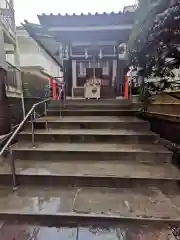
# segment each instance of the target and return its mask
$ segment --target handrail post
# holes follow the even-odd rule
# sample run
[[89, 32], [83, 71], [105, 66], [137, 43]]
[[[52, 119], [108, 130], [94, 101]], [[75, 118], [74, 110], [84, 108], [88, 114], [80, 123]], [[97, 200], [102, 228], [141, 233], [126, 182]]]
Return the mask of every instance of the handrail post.
[[64, 83], [64, 98], [63, 96], [64, 102], [64, 107], [66, 104], [66, 85]]
[[33, 112], [34, 120], [36, 119], [36, 115], [35, 108]]
[[[47, 115], [47, 102], [45, 102], [45, 118]], [[47, 131], [48, 129], [48, 121], [49, 120], [45, 119], [45, 125]]]
[[35, 147], [35, 142], [34, 129], [34, 115], [32, 112], [31, 117], [31, 121], [32, 135], [32, 145], [34, 149]]
[[60, 121], [62, 117], [62, 107], [61, 100], [59, 101], [60, 103]]
[[13, 155], [11, 146], [7, 147], [9, 148], [10, 160], [11, 167], [12, 179], [13, 190], [16, 190], [17, 188], [16, 173], [15, 167], [15, 163]]
[[47, 116], [47, 102], [45, 102], [45, 116]]

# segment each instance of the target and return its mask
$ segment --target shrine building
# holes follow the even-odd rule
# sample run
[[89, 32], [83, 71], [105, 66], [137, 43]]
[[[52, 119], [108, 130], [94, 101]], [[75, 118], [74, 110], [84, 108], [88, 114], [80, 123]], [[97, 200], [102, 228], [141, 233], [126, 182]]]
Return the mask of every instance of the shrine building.
[[125, 8], [123, 12], [111, 13], [79, 15], [74, 14], [72, 15], [55, 15], [51, 14], [49, 15], [43, 14], [38, 16], [41, 28], [35, 26], [36, 30], [36, 36], [38, 31], [44, 32], [45, 35], [50, 34], [59, 45], [59, 58], [63, 58], [63, 73], [66, 86], [67, 95], [75, 97], [84, 97], [84, 86], [88, 78], [89, 79], [100, 79], [101, 98], [111, 98], [122, 95], [123, 93], [124, 69], [127, 63], [126, 54], [126, 42], [127, 42], [133, 25], [135, 16], [134, 10]]

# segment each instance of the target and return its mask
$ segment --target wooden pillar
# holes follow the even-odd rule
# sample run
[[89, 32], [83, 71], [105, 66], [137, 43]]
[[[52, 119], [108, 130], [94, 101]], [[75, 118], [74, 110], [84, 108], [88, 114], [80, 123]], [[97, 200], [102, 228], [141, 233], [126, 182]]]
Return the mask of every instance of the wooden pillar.
[[53, 78], [52, 83], [52, 98], [53, 100], [57, 100], [57, 87], [56, 82]]
[[117, 52], [116, 57], [116, 63], [117, 61], [116, 66], [117, 64], [116, 73], [116, 92], [117, 96], [122, 96], [122, 89], [121, 84], [122, 80], [121, 71], [121, 64], [119, 59], [118, 46], [117, 44], [116, 46], [116, 54]]
[[116, 86], [117, 90], [117, 96], [122, 96], [122, 81], [121, 70], [121, 66], [120, 61], [117, 57], [117, 79], [116, 77], [117, 83], [117, 88]]
[[124, 98], [127, 99], [129, 98], [129, 84], [127, 75], [125, 75], [124, 78]]
[[10, 110], [8, 104], [8, 99], [6, 93], [5, 85], [6, 75], [6, 71], [4, 69], [0, 68], [0, 135], [3, 135], [9, 133], [11, 129], [10, 112]]
[[119, 60], [118, 63], [119, 61], [118, 66], [118, 77], [119, 83], [117, 84], [119, 84], [118, 88], [118, 92], [119, 96], [123, 96], [124, 93], [123, 92], [125, 81], [124, 77], [126, 72], [125, 70], [127, 63], [125, 60]]
[[64, 81], [66, 85], [66, 96], [71, 96], [72, 92], [72, 60], [70, 59], [66, 60], [64, 60], [63, 63], [64, 68], [63, 73], [64, 77]]
[[117, 60], [113, 60], [113, 64], [112, 73], [112, 85], [114, 86], [115, 85], [115, 81], [117, 72], [116, 73], [117, 67]]
[[122, 61], [120, 61], [119, 67], [119, 71], [120, 85], [120, 96], [123, 96], [123, 90], [125, 81], [124, 76], [124, 62]]
[[74, 97], [74, 90], [73, 87], [74, 89], [77, 85], [77, 80], [76, 65], [76, 60], [72, 60], [72, 97]]
[[77, 86], [77, 79], [76, 66], [76, 60], [72, 60], [72, 86], [75, 87]]

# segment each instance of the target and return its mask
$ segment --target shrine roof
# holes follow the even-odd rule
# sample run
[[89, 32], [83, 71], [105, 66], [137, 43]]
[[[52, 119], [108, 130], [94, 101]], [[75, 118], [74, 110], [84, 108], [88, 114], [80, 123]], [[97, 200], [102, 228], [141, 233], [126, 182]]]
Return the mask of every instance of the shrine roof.
[[83, 14], [83, 13], [79, 15], [75, 14], [69, 15], [68, 14], [64, 15], [59, 14], [55, 15], [51, 13], [51, 14], [47, 15], [47, 14], [38, 15], [39, 21], [42, 26], [51, 27], [61, 26], [65, 27], [82, 26], [100, 26], [121, 25], [126, 25], [133, 24], [135, 19], [135, 13], [133, 12], [122, 12], [114, 13], [116, 12], [112, 12], [110, 13], [97, 13], [93, 14], [89, 13], [87, 14]]
[[76, 34], [73, 33], [75, 32], [69, 31], [61, 31], [55, 32], [57, 41], [66, 43], [81, 42], [92, 42], [107, 41], [124, 42], [128, 41], [131, 30], [131, 29], [123, 30], [111, 30], [111, 34], [107, 34], [107, 30], [95, 31], [76, 31]]
[[59, 44], [54, 38], [53, 34], [51, 33], [40, 25], [36, 24], [30, 23], [25, 20], [25, 24], [24, 22], [21, 27], [18, 27], [15, 29], [19, 30], [23, 28], [28, 32], [29, 36], [33, 38], [46, 53], [58, 64], [61, 69], [63, 68], [62, 63], [62, 59], [59, 58], [57, 52], [59, 49]]

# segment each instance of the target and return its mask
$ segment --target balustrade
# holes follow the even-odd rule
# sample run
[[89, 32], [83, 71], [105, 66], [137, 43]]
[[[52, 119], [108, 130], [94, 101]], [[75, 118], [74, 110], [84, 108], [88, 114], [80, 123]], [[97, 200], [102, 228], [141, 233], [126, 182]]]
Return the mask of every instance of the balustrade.
[[20, 70], [8, 62], [7, 63], [7, 67], [8, 67], [7, 71], [6, 84], [7, 88], [11, 87], [9, 86], [13, 87], [18, 88], [18, 83], [20, 83], [21, 74]]
[[15, 23], [14, 10], [13, 6], [12, 1], [5, 0], [1, 0], [0, 3], [0, 13], [1, 21], [8, 33], [9, 33], [13, 36], [11, 37], [15, 37]]

